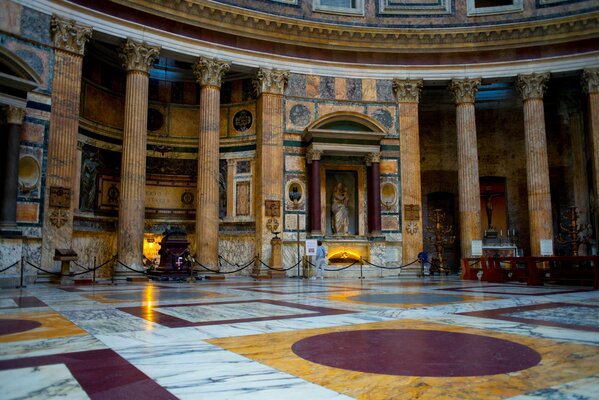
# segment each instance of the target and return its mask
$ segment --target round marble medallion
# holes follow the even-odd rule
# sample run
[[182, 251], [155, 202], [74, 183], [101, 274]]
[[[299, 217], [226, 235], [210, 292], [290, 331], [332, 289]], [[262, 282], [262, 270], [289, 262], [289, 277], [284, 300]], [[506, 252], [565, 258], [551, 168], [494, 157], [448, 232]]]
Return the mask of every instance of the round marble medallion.
[[39, 327], [43, 324], [37, 321], [28, 320], [7, 319], [0, 319], [0, 336], [29, 331]]

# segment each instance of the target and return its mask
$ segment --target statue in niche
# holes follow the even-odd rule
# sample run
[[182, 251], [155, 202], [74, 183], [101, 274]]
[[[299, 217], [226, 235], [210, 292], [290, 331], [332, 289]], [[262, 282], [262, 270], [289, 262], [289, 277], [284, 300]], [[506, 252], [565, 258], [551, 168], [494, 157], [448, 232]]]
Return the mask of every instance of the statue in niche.
[[97, 168], [100, 164], [97, 155], [89, 153], [87, 157], [83, 160], [81, 172], [81, 187], [80, 191], [81, 195], [80, 200], [80, 209], [90, 211], [94, 209], [96, 194], [96, 188]]
[[334, 235], [345, 235], [349, 234], [349, 210], [348, 206], [349, 202], [349, 194], [347, 188], [340, 182], [338, 182], [332, 195], [331, 208], [331, 228]]
[[501, 193], [490, 193], [490, 192], [485, 194], [486, 198], [487, 196], [486, 203], [486, 208], [487, 220], [488, 228], [489, 230], [494, 229], [494, 227], [492, 223], [493, 205], [493, 198], [497, 197], [501, 195]]

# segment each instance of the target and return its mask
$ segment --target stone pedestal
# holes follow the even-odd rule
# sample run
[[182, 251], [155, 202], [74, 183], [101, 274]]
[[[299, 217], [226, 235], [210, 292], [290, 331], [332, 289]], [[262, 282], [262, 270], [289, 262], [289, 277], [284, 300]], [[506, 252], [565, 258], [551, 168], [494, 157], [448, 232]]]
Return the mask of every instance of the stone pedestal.
[[284, 278], [285, 274], [282, 270], [283, 265], [282, 258], [282, 240], [279, 238], [272, 238], [271, 241], [271, 252], [270, 267], [280, 270], [278, 271], [274, 271], [270, 270], [270, 275], [274, 278]]
[[548, 164], [544, 112], [543, 95], [546, 89], [546, 83], [549, 78], [549, 73], [542, 74], [520, 75], [517, 79], [516, 86], [522, 97], [524, 110], [524, 122], [527, 175], [527, 186], [530, 228], [531, 256], [541, 256], [540, 240], [553, 240], [552, 212], [551, 207], [549, 172]]
[[461, 258], [472, 257], [472, 240], [482, 240], [480, 201], [480, 192], [475, 113], [475, 96], [482, 79], [454, 79], [449, 86], [456, 103], [456, 117], [458, 161], [459, 208], [460, 226]]
[[[160, 263], [156, 269], [148, 272], [148, 276], [160, 279], [181, 278], [186, 278], [190, 276], [191, 263], [189, 259], [190, 254], [189, 249], [189, 242], [185, 233], [181, 231], [169, 231], [165, 233], [160, 245], [160, 249], [158, 253], [160, 256]], [[197, 271], [201, 273], [203, 271]]]
[[193, 66], [193, 71], [200, 86], [200, 113], [198, 139], [198, 163], [196, 229], [196, 259], [208, 268], [215, 270], [219, 270], [218, 255], [219, 227], [219, 164], [220, 90], [222, 79], [230, 67], [230, 63], [215, 59], [200, 57]]
[[419, 252], [423, 251], [424, 246], [423, 241], [422, 206], [420, 154], [419, 123], [419, 115], [418, 108], [420, 91], [423, 84], [423, 80], [395, 79], [392, 84], [399, 107], [400, 140], [401, 180], [401, 199], [405, 209], [408, 205], [412, 213], [404, 211], [402, 215], [402, 264], [409, 263], [416, 259]]

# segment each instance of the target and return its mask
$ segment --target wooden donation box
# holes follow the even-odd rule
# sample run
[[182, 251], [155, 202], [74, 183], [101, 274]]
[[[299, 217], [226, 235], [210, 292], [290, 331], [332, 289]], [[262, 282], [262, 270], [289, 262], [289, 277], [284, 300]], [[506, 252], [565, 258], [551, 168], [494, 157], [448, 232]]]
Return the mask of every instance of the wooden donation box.
[[185, 233], [181, 231], [167, 231], [160, 244], [161, 247], [159, 251], [160, 259], [160, 263], [156, 270], [159, 274], [188, 274], [190, 266], [189, 253], [190, 253], [188, 248], [189, 244]]

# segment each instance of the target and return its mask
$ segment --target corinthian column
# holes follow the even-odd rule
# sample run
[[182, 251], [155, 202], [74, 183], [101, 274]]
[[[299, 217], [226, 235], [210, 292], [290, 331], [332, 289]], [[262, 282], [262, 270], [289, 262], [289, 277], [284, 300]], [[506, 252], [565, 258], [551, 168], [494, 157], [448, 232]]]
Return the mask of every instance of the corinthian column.
[[472, 240], [481, 240], [481, 227], [480, 194], [479, 180], [475, 112], [475, 96], [481, 83], [481, 79], [469, 79], [455, 79], [450, 83], [449, 88], [454, 97], [456, 105], [457, 146], [458, 154], [458, 177], [459, 199], [461, 258], [472, 257]]
[[[588, 109], [590, 128], [590, 134], [592, 150], [592, 167], [594, 194], [595, 202], [599, 197], [599, 68], [585, 69], [582, 76], [582, 81], [585, 92], [588, 94]], [[595, 225], [596, 240], [599, 240], [599, 212], [595, 210]]]
[[[284, 114], [283, 105], [283, 94], [287, 83], [289, 71], [283, 70], [260, 68], [257, 72], [254, 82], [258, 95], [257, 104], [257, 127], [256, 131], [257, 153], [257, 173], [258, 177], [256, 192], [256, 254], [263, 262], [269, 262], [273, 256], [270, 243], [275, 220], [282, 227], [283, 177], [283, 118]], [[266, 209], [266, 201], [277, 206]], [[260, 275], [260, 270], [254, 272]], [[273, 258], [277, 260], [277, 255]]]
[[219, 269], [218, 256], [219, 214], [219, 165], [220, 89], [223, 77], [230, 67], [230, 62], [199, 57], [193, 65], [193, 71], [200, 86], [200, 109], [198, 155], [198, 167], [197, 188], [198, 198], [196, 216], [196, 258], [202, 265], [215, 270]]
[[[44, 207], [44, 228], [42, 244], [42, 266], [46, 268], [54, 264], [53, 256], [56, 249], [72, 248], [74, 197], [73, 193], [76, 174], [76, 161], [77, 141], [84, 46], [92, 34], [92, 28], [53, 16], [51, 20], [51, 29], [54, 45], [54, 71], [51, 97], [52, 105], [49, 133], [48, 150], [48, 162], [46, 176], [46, 193]], [[50, 269], [57, 271], [61, 267], [57, 265]]]
[[406, 264], [416, 260], [419, 252], [423, 251], [422, 206], [420, 153], [419, 132], [419, 117], [418, 108], [420, 91], [423, 84], [423, 80], [395, 79], [392, 84], [399, 107], [401, 182], [401, 196], [404, 209], [402, 213], [402, 262]]
[[[145, 205], [146, 160], [147, 126], [149, 72], [155, 58], [159, 53], [160, 47], [127, 40], [121, 45], [119, 56], [123, 59], [123, 67], [127, 70], [126, 85], [120, 191], [119, 202], [118, 240], [118, 260], [133, 269], [142, 271], [143, 267], [143, 248]], [[125, 277], [134, 273], [118, 263], [115, 274]]]
[[16, 217], [18, 173], [19, 157], [19, 143], [21, 128], [25, 114], [25, 109], [9, 105], [2, 107], [2, 120], [4, 131], [0, 133], [0, 144], [2, 147], [0, 153], [5, 156], [0, 167], [0, 236], [18, 236], [22, 234], [17, 228]]
[[518, 75], [516, 83], [516, 87], [521, 95], [523, 101], [527, 172], [527, 184], [531, 248], [531, 256], [541, 256], [541, 240], [552, 240], [553, 236], [552, 217], [549, 174], [543, 102], [543, 97], [549, 77], [549, 73], [542, 74]]

